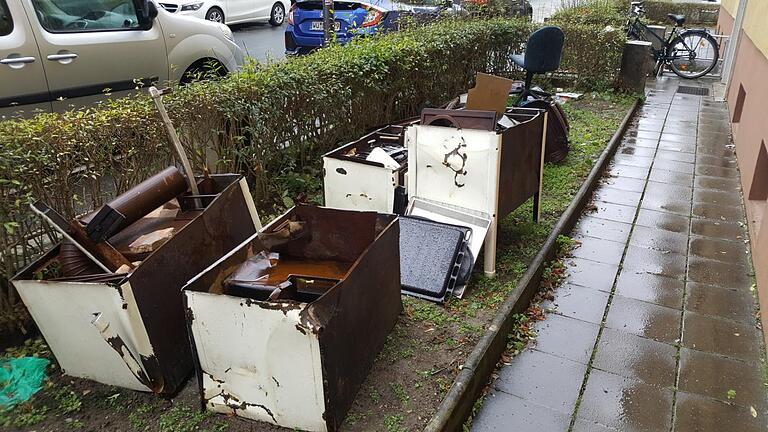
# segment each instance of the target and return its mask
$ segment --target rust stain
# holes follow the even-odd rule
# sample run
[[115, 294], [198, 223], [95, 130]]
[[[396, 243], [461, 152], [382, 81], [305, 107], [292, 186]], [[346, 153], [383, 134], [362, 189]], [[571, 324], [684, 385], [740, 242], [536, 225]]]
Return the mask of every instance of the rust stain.
[[270, 409], [264, 405], [255, 403], [251, 403], [244, 401], [240, 401], [240, 399], [223, 390], [220, 391], [220, 392], [206, 399], [204, 397], [204, 403], [214, 405], [210, 401], [217, 397], [221, 397], [226, 406], [233, 410], [233, 414], [237, 415], [236, 411], [241, 410], [245, 410], [250, 407], [253, 407], [261, 409], [272, 419], [276, 425], [277, 421], [274, 415]]
[[[140, 364], [133, 356], [128, 348], [120, 337], [113, 337], [105, 338], [105, 341], [126, 361], [126, 357], [130, 357], [131, 360], [139, 366]], [[152, 382], [142, 369], [135, 370], [126, 363], [129, 367], [129, 368], [134, 375], [141, 383], [154, 391], [156, 391]]]

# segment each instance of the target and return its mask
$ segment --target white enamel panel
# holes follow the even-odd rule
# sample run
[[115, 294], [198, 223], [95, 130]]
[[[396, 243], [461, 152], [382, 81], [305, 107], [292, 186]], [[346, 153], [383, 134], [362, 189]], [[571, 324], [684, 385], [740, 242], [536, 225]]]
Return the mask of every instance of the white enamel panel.
[[67, 375], [89, 379], [106, 384], [142, 391], [151, 391], [135, 377], [124, 360], [105, 340], [94, 321], [100, 313], [99, 325], [109, 328], [109, 333], [120, 337], [134, 357], [138, 358], [137, 338], [142, 346], [144, 355], [151, 354], [147, 335], [141, 322], [133, 322], [129, 310], [136, 311], [136, 305], [132, 304], [132, 296], [124, 300], [117, 288], [105, 284], [75, 282], [53, 282], [26, 280], [12, 281], [50, 347], [62, 369]]
[[327, 427], [323, 417], [325, 406], [319, 342], [316, 334], [298, 329], [300, 309], [285, 309], [263, 308], [254, 302], [249, 302], [242, 298], [201, 292], [184, 291], [193, 316], [191, 327], [203, 380], [203, 396], [208, 410], [255, 419], [291, 428], [312, 431], [326, 431]]
[[408, 186], [409, 196], [420, 198], [487, 213], [495, 218], [497, 207], [499, 149], [501, 136], [489, 131], [433, 126], [417, 125], [406, 129], [405, 138], [409, 156], [409, 182]]
[[373, 211], [392, 214], [394, 202], [394, 190], [397, 185], [397, 173], [387, 168], [328, 157], [324, 157], [324, 180], [325, 206], [333, 208], [343, 209]]

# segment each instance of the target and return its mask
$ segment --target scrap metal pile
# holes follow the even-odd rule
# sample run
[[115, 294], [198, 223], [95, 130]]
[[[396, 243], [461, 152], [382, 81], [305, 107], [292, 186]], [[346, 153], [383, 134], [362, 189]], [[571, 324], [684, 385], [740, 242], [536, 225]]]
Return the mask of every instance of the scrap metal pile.
[[89, 214], [68, 221], [40, 202], [33, 208], [62, 233], [64, 240], [12, 280], [66, 374], [137, 390], [173, 395], [195, 369], [202, 405], [206, 409], [305, 430], [337, 431], [402, 309], [401, 292], [438, 302], [462, 295], [483, 247], [485, 274], [494, 274], [497, 221], [533, 197], [535, 219], [538, 214], [548, 118], [544, 110], [507, 107], [509, 81], [485, 76], [466, 98], [466, 106], [454, 109], [424, 109], [421, 117], [382, 127], [323, 156], [326, 207], [298, 205], [262, 228], [245, 179], [232, 174], [194, 176], [156, 91], [152, 92], [188, 175], [171, 166]]

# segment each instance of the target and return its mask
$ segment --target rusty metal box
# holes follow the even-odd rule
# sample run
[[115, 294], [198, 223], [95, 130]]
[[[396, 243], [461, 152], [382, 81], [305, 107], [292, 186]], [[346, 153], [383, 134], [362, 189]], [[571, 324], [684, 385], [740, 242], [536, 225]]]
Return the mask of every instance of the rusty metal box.
[[[380, 128], [354, 141], [350, 142], [323, 155], [324, 196], [325, 206], [339, 209], [366, 210], [388, 213], [402, 214], [407, 203], [406, 181], [407, 165], [407, 152], [403, 140], [404, 131], [407, 126], [417, 123], [419, 119], [411, 119]], [[377, 159], [375, 152], [379, 152]]]
[[210, 177], [212, 192], [205, 197], [205, 209], [188, 212], [180, 210], [178, 228], [167, 241], [152, 252], [128, 274], [104, 273], [78, 277], [41, 279], [40, 275], [50, 265], [55, 265], [62, 245], [57, 245], [13, 278], [12, 282], [46, 340], [65, 374], [135, 390], [169, 394], [175, 393], [193, 369], [193, 360], [187, 338], [181, 288], [189, 279], [258, 230], [260, 223], [245, 180], [237, 175], [215, 175]]
[[[424, 217], [440, 222], [472, 227], [474, 232], [470, 241], [470, 249], [474, 258], [478, 258], [480, 249], [484, 244], [484, 272], [489, 276], [495, 274], [496, 242], [498, 220], [506, 216], [533, 196], [534, 202], [534, 218], [538, 219], [546, 136], [546, 114], [543, 110], [520, 108], [508, 108], [504, 115], [515, 122], [513, 126], [498, 128], [491, 122], [488, 129], [461, 128], [461, 117], [466, 113], [474, 113], [472, 119], [477, 122], [479, 111], [445, 110], [430, 110], [433, 117], [449, 119], [446, 123], [453, 126], [415, 125], [405, 130], [405, 143], [408, 150], [408, 177], [409, 209], [405, 214]], [[478, 225], [468, 224], [467, 219], [478, 219], [482, 222]], [[420, 202], [436, 209], [418, 209]], [[462, 217], [447, 216], [448, 210]], [[460, 296], [464, 290], [458, 289], [453, 294]]]
[[[333, 431], [338, 429], [402, 309], [398, 249], [399, 223], [395, 215], [297, 205], [227, 254], [184, 286], [189, 332], [197, 364], [197, 373], [203, 407], [208, 410], [267, 422], [291, 428], [313, 431]], [[295, 227], [300, 225], [302, 234], [293, 238]]]

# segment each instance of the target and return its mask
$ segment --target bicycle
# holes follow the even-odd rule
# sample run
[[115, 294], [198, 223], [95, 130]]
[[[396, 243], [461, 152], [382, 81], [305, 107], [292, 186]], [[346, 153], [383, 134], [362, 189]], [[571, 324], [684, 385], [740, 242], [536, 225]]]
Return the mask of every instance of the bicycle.
[[649, 34], [661, 44], [660, 50], [651, 46], [652, 55], [655, 61], [654, 75], [658, 76], [663, 70], [664, 66], [668, 66], [676, 75], [686, 79], [693, 79], [701, 77], [709, 73], [716, 65], [719, 58], [719, 46], [716, 40], [704, 29], [687, 29], [683, 26], [685, 22], [685, 16], [672, 14], [666, 15], [676, 25], [665, 39], [650, 30], [640, 19], [645, 14], [644, 1], [631, 2], [626, 28], [628, 39], [648, 41]]

